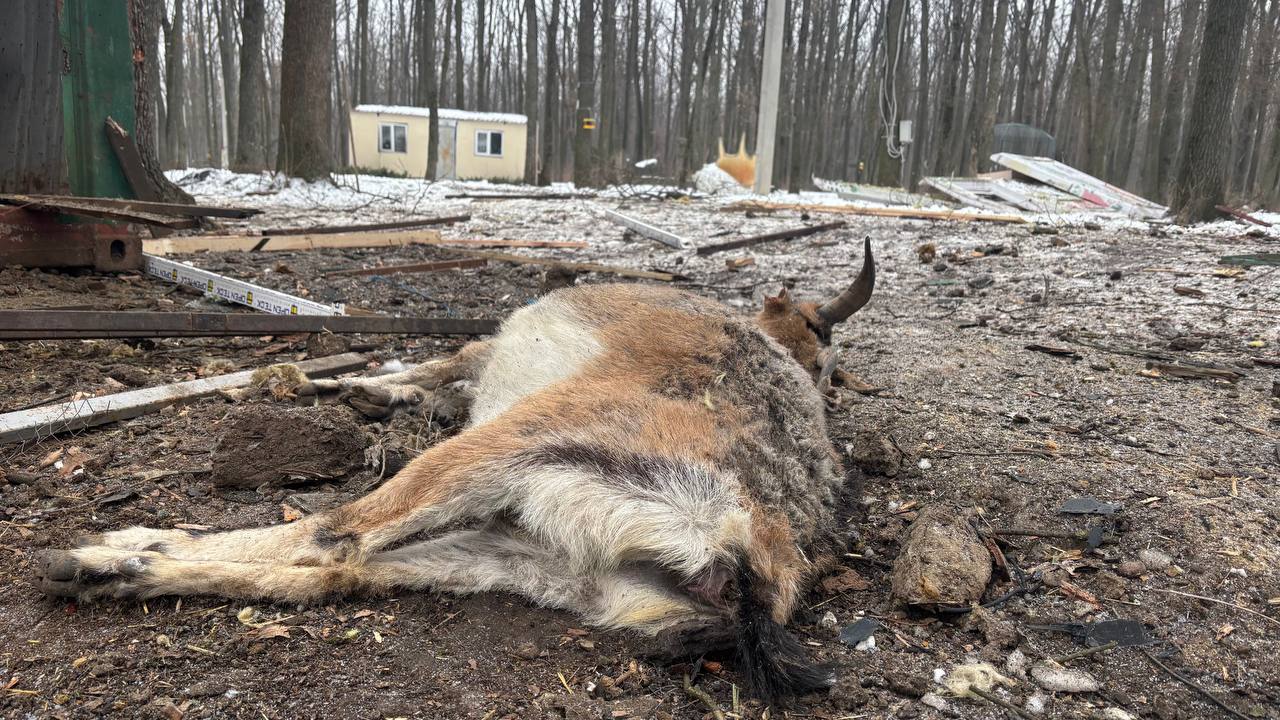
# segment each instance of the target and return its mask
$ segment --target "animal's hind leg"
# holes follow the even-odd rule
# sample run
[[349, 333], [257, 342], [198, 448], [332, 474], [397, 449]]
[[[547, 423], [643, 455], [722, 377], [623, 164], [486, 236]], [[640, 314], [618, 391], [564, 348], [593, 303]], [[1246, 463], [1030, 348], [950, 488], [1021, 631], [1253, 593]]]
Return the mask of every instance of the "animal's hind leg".
[[330, 380], [315, 380], [302, 387], [298, 393], [302, 396], [323, 396], [337, 394], [339, 398], [366, 415], [375, 418], [387, 417], [400, 407], [416, 407], [429, 399], [431, 391], [453, 382], [476, 379], [491, 355], [490, 341], [476, 341], [468, 344], [452, 356], [446, 359], [429, 361], [403, 372], [383, 376]]
[[655, 629], [665, 624], [696, 616], [697, 610], [689, 599], [650, 585], [650, 580], [639, 574], [613, 573], [599, 580], [574, 571], [564, 557], [510, 527], [457, 531], [435, 539], [376, 554], [365, 561], [322, 566], [275, 565], [263, 563], [179, 560], [155, 552], [93, 547], [42, 553], [37, 560], [37, 585], [49, 595], [90, 598], [142, 599], [164, 595], [209, 595], [294, 602], [316, 602], [332, 596], [360, 592], [387, 592], [397, 589], [429, 589], [461, 594], [497, 590], [516, 592], [542, 605], [576, 611], [598, 625]]

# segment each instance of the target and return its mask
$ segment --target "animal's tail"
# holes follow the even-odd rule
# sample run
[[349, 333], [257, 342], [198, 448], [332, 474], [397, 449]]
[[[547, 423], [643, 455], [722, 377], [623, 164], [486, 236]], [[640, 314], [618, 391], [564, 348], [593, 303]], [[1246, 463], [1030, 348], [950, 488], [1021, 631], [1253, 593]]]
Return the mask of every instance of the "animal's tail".
[[773, 618], [766, 588], [762, 580], [751, 567], [749, 561], [744, 557], [739, 559], [737, 579], [739, 594], [737, 647], [740, 670], [746, 677], [749, 691], [761, 700], [772, 701], [827, 688], [831, 683], [830, 671], [811, 662], [800, 642]]

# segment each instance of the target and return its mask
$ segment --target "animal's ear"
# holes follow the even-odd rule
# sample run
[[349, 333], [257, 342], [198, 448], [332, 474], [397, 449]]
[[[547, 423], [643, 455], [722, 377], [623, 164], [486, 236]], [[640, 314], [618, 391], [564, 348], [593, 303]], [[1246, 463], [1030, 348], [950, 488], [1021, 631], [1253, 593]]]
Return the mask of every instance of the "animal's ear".
[[766, 295], [764, 299], [765, 305], [765, 309], [771, 311], [784, 311], [790, 308], [791, 304], [789, 295], [787, 290], [784, 285], [776, 296], [770, 296]]

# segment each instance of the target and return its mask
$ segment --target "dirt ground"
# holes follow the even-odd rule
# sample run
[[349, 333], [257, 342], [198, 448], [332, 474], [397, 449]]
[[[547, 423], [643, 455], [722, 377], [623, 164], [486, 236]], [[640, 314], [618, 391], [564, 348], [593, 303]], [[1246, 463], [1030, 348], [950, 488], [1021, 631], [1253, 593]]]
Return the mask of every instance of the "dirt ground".
[[[536, 253], [681, 272], [679, 285], [750, 312], [763, 292], [787, 283], [801, 296], [829, 295], [857, 271], [862, 236], [872, 237], [880, 269], [875, 300], [835, 335], [846, 366], [885, 391], [875, 395], [845, 394], [830, 429], [863, 487], [860, 511], [849, 521], [847, 566], [810, 595], [791, 627], [837, 675], [833, 690], [769, 709], [734, 692], [739, 676], [732, 657], [707, 657], [695, 681], [725, 712], [748, 718], [1002, 718], [1011, 712], [983, 699], [950, 698], [934, 678], [964, 662], [989, 661], [1012, 679], [997, 694], [1030, 715], [1051, 718], [1215, 718], [1229, 715], [1186, 684], [1193, 682], [1245, 717], [1280, 719], [1280, 494], [1280, 274], [1273, 266], [1236, 270], [1217, 265], [1219, 255], [1276, 250], [1276, 237], [1113, 226], [1036, 235], [1026, 226], [848, 217], [844, 230], [700, 258], [636, 238], [600, 220], [598, 210], [618, 202], [431, 202], [415, 209], [424, 216], [472, 212], [473, 221], [444, 230], [447, 236], [588, 240], [592, 248]], [[30, 584], [32, 554], [88, 533], [128, 526], [235, 528], [280, 522], [354, 496], [453, 428], [446, 418], [403, 415], [382, 423], [362, 420], [371, 462], [336, 478], [312, 472], [290, 487], [218, 488], [210, 481], [217, 439], [245, 405], [277, 402], [263, 393], [236, 400], [219, 397], [40, 443], [0, 447], [0, 661], [0, 715], [7, 717], [702, 718], [709, 709], [681, 688], [690, 665], [654, 660], [650, 640], [583, 627], [574, 617], [501, 594], [462, 597], [410, 592], [387, 598], [344, 598], [322, 607], [255, 606], [210, 597], [86, 605], [44, 599]], [[12, 342], [0, 344], [0, 411], [335, 353], [345, 346], [302, 337]], [[198, 266], [291, 292], [395, 313], [500, 318], [540, 295], [545, 281], [539, 269], [503, 264], [424, 275], [322, 278], [324, 270], [453, 257], [437, 247], [193, 256]], [[1030, 531], [1003, 535], [999, 545], [1014, 579], [997, 568], [986, 600], [1023, 590], [986, 612], [932, 614], [900, 608], [890, 596], [889, 569], [912, 518], [934, 504], [975, 512], [979, 528]], [[188, 291], [140, 276], [10, 269], [0, 271], [0, 308], [227, 309]], [[1120, 618], [1144, 622], [1154, 644], [1103, 651], [1067, 664], [1098, 681], [1096, 692], [1049, 692], [1025, 668], [1080, 649], [1071, 636], [1034, 626]], [[704, 244], [799, 225], [798, 213], [754, 217], [697, 202], [631, 202], [626, 211]], [[374, 361], [430, 358], [460, 346], [461, 338], [352, 336]], [[879, 620], [875, 646], [858, 650], [841, 642], [839, 631], [864, 616]], [[1234, 381], [1175, 377], [1158, 362], [1215, 366], [1240, 373]], [[317, 208], [274, 209], [251, 225], [280, 226], [328, 217]], [[1059, 513], [1063, 501], [1085, 496], [1121, 506], [1113, 516]], [[333, 220], [373, 222], [405, 216], [391, 207], [372, 207]], [[1097, 525], [1106, 533], [1096, 550], [1066, 535]], [[724, 260], [749, 255], [756, 263], [733, 272]], [[608, 276], [585, 275], [579, 283], [611, 282]], [[1075, 356], [1027, 349], [1037, 343]]]

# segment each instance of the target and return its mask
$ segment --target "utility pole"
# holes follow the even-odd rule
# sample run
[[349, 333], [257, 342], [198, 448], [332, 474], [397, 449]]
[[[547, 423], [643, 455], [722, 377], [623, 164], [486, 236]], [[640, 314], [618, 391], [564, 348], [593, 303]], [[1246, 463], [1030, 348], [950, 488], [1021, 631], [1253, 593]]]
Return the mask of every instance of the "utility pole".
[[761, 195], [770, 193], [773, 170], [774, 148], [776, 139], [778, 103], [782, 55], [784, 8], [785, 0], [767, 0], [763, 63], [756, 141], [757, 160], [754, 191]]

